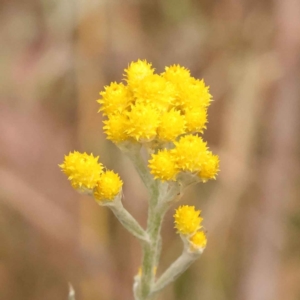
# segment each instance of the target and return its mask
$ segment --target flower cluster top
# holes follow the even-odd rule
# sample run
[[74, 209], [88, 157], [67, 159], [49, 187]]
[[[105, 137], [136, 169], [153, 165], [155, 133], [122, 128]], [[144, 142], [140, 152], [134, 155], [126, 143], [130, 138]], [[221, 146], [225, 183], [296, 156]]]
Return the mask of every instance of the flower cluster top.
[[103, 97], [98, 101], [101, 105], [100, 111], [107, 117], [104, 128], [106, 134], [108, 139], [116, 143], [128, 140], [134, 140], [142, 143], [156, 140], [160, 142], [174, 142], [181, 135], [189, 133], [201, 132], [205, 129], [205, 125], [207, 121], [207, 108], [211, 101], [211, 96], [209, 92], [209, 88], [204, 84], [203, 80], [198, 80], [190, 76], [190, 71], [183, 67], [176, 65], [165, 68], [165, 72], [161, 74], [155, 74], [151, 64], [141, 60], [136, 62], [132, 62], [125, 71], [124, 77], [126, 84], [113, 82], [108, 86], [99, 94]]
[[101, 97], [98, 101], [101, 106], [99, 110], [107, 118], [104, 122], [104, 130], [108, 139], [118, 145], [126, 141], [143, 144], [152, 149], [153, 154], [149, 164], [150, 171], [156, 179], [164, 181], [175, 181], [180, 173], [187, 172], [198, 175], [199, 179], [204, 182], [210, 179], [214, 179], [219, 169], [219, 158], [210, 151], [205, 143], [199, 135], [206, 128], [207, 118], [207, 110], [212, 98], [209, 92], [209, 87], [205, 85], [204, 81], [196, 79], [190, 75], [190, 71], [182, 66], [176, 65], [166, 67], [164, 72], [156, 75], [151, 64], [144, 60], [139, 60], [131, 63], [125, 71], [124, 78], [126, 84], [113, 82], [100, 93]]

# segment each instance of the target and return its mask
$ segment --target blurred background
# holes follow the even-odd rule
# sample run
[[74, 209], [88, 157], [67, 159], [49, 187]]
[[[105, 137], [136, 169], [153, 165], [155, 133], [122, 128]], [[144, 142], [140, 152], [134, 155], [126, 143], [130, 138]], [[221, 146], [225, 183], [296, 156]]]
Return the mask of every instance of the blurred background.
[[[0, 300], [67, 300], [69, 281], [74, 286], [78, 300], [132, 300], [132, 279], [140, 266], [141, 254], [138, 242], [126, 232], [107, 209], [99, 207], [92, 199], [75, 193], [58, 167], [67, 152], [75, 150], [91, 152], [99, 156], [105, 165], [119, 172], [125, 183], [125, 207], [145, 226], [147, 206], [147, 196], [143, 186], [130, 163], [113, 144], [105, 140], [102, 130], [102, 119], [96, 101], [103, 86], [122, 79], [123, 70], [130, 62], [139, 58], [151, 61], [158, 72], [162, 72], [165, 66], [178, 63], [190, 69], [194, 77], [203, 78], [210, 87], [214, 100], [209, 110], [209, 124], [204, 136], [211, 148], [221, 158], [221, 171], [216, 181], [200, 184], [188, 190], [180, 203], [195, 205], [203, 210], [204, 224], [208, 232], [208, 246], [201, 258], [181, 277], [160, 295], [159, 300], [181, 300], [185, 299], [208, 300], [293, 300], [300, 299], [300, 140], [300, 0], [188, 0], [184, 1], [160, 0], [149, 1], [93, 0], [0, 0], [0, 261]], [[182, 244], [173, 227], [172, 210], [163, 224], [163, 251], [159, 274], [181, 253]]]

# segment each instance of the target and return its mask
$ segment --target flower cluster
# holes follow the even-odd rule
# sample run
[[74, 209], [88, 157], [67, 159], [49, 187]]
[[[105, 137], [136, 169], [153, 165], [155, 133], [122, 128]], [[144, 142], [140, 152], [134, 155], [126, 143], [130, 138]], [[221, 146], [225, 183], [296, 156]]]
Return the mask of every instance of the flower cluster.
[[219, 160], [218, 156], [213, 154], [208, 148], [205, 142], [204, 142], [200, 136], [188, 134], [188, 135], [183, 136], [176, 142], [174, 142], [174, 148], [169, 150], [167, 149], [162, 150], [157, 153], [152, 155], [152, 159], [149, 162], [149, 167], [154, 177], [163, 181], [176, 180], [177, 176], [180, 172], [189, 172], [192, 174], [196, 174], [201, 181], [205, 182], [210, 179], [215, 179], [219, 169]]
[[206, 128], [205, 125], [207, 121], [207, 108], [210, 104], [211, 98], [208, 87], [204, 84], [203, 80], [198, 80], [192, 77], [187, 69], [178, 65], [174, 65], [166, 68], [162, 74], [155, 74], [151, 64], [145, 61], [139, 60], [136, 62], [132, 62], [125, 71], [124, 77], [126, 84], [113, 82], [100, 93], [101, 97], [98, 101], [101, 105], [100, 111], [108, 118], [104, 122], [104, 130], [109, 140], [119, 143], [125, 140], [134, 140], [142, 143], [154, 140], [162, 142], [174, 142], [179, 135], [190, 133], [201, 132]]
[[123, 184], [119, 176], [114, 172], [109, 170], [105, 170], [102, 164], [98, 162], [99, 156], [94, 158], [93, 154], [81, 153], [75, 150], [72, 154], [71, 151], [65, 158], [63, 164], [59, 165], [62, 170], [68, 177], [71, 182], [72, 187], [77, 190], [84, 192], [92, 193], [97, 201], [111, 201], [120, 193]]
[[201, 223], [203, 219], [200, 216], [201, 210], [195, 210], [194, 206], [183, 205], [179, 207], [176, 211], [174, 215], [175, 227], [177, 231], [183, 238], [187, 239], [190, 245], [190, 250], [194, 251], [198, 250], [202, 250], [206, 247], [207, 241], [206, 236], [202, 228]]
[[199, 80], [192, 77], [189, 70], [178, 65], [168, 66], [162, 74], [155, 74], [151, 64], [146, 61], [139, 60], [136, 62], [132, 62], [125, 71], [124, 77], [126, 84], [113, 82], [100, 93], [101, 97], [98, 101], [101, 105], [100, 110], [106, 117], [104, 128], [107, 138], [117, 144], [128, 141], [141, 143], [153, 148], [154, 153], [149, 161], [150, 171], [156, 179], [163, 181], [175, 181], [179, 172], [190, 172], [197, 175], [200, 180], [204, 182], [210, 179], [214, 179], [219, 170], [219, 157], [211, 153], [203, 139], [196, 134], [202, 133], [206, 127], [207, 119], [207, 110], [212, 98], [209, 92], [209, 87], [205, 85], [203, 80]]

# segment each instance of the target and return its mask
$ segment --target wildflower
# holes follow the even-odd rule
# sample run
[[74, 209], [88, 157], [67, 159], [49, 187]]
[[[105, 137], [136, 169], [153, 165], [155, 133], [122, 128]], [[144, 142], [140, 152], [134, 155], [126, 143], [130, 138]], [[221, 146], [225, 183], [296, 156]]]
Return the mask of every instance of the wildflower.
[[198, 80], [194, 78], [192, 78], [185, 84], [184, 88], [185, 98], [184, 96], [183, 108], [186, 109], [191, 108], [200, 107], [204, 108], [209, 106], [212, 97], [209, 92], [209, 87], [205, 85], [204, 81], [202, 80]]
[[80, 153], [76, 151], [72, 153], [70, 152], [65, 158], [63, 164], [59, 165], [62, 170], [68, 177], [71, 182], [72, 187], [80, 190], [93, 189], [96, 185], [98, 181], [103, 170], [103, 165], [98, 162], [99, 156], [95, 157], [91, 154], [89, 155], [86, 153]]
[[195, 206], [193, 206], [184, 205], [179, 207], [176, 211], [174, 215], [175, 223], [175, 229], [176, 227], [178, 233], [185, 235], [190, 235], [194, 234], [197, 230], [201, 228], [201, 223], [203, 219], [200, 216], [200, 210], [195, 210]]
[[192, 107], [194, 108], [189, 108], [185, 110], [185, 114], [184, 114], [186, 122], [187, 131], [190, 132], [198, 132], [202, 133], [204, 129], [206, 129], [205, 123], [206, 125], [207, 121], [207, 113], [206, 109], [197, 107]]
[[166, 67], [165, 72], [161, 75], [174, 86], [176, 92], [176, 96], [174, 102], [174, 106], [179, 109], [182, 109], [185, 97], [187, 96], [186, 90], [186, 86], [187, 82], [189, 82], [191, 78], [189, 70], [185, 68], [178, 65], [172, 65], [174, 66]]
[[151, 74], [140, 81], [140, 85], [135, 88], [134, 95], [136, 99], [137, 103], [152, 104], [157, 110], [162, 111], [167, 111], [170, 106], [175, 98], [175, 94], [176, 92], [173, 86], [165, 79], [157, 74]]
[[110, 85], [105, 87], [105, 91], [100, 92], [100, 95], [103, 97], [97, 101], [101, 106], [101, 107], [98, 112], [102, 111], [104, 115], [107, 115], [118, 112], [120, 113], [124, 111], [129, 104], [131, 99], [130, 96], [129, 91], [127, 86], [125, 86], [121, 83], [112, 82]]
[[138, 104], [133, 105], [127, 115], [128, 117], [128, 123], [126, 131], [128, 135], [136, 140], [141, 142], [150, 141], [155, 138], [157, 128], [159, 124], [159, 114], [157, 110], [150, 105]]
[[149, 160], [149, 166], [151, 174], [153, 174], [155, 179], [159, 179], [162, 181], [176, 180], [176, 175], [178, 174], [179, 170], [171, 152], [165, 149], [161, 151], [160, 150], [157, 154], [153, 154], [151, 160]]
[[162, 73], [162, 76], [167, 80], [173, 83], [174, 84], [179, 85], [191, 78], [189, 70], [179, 65], [171, 65], [173, 66], [166, 67], [164, 73]]
[[207, 239], [205, 233], [202, 231], [197, 231], [190, 239], [191, 245], [192, 243], [192, 251], [193, 249], [197, 250], [199, 249], [203, 249], [205, 248], [207, 243]]
[[179, 141], [175, 143], [175, 149], [172, 150], [176, 159], [176, 162], [178, 166], [182, 171], [186, 171], [195, 172], [200, 170], [202, 164], [206, 157], [205, 154], [207, 150], [206, 144], [201, 137], [194, 135], [188, 135], [181, 137]]
[[210, 179], [216, 179], [216, 176], [219, 171], [219, 158], [217, 155], [213, 155], [209, 150], [206, 154], [206, 158], [201, 167], [201, 170], [198, 175], [202, 180], [204, 182], [205, 182]]
[[128, 121], [127, 117], [123, 114], [112, 114], [114, 115], [109, 115], [108, 119], [104, 121], [104, 125], [105, 124], [103, 128], [105, 133], [106, 133], [108, 139], [116, 143], [123, 141], [128, 138], [128, 136], [125, 130], [127, 125]]
[[94, 196], [97, 200], [102, 201], [104, 200], [111, 201], [120, 193], [123, 183], [118, 174], [117, 174], [112, 171], [108, 170], [101, 174], [101, 175], [94, 190]]
[[158, 138], [163, 141], [173, 141], [180, 135], [184, 133], [185, 133], [185, 120], [184, 116], [182, 116], [178, 110], [173, 109], [163, 114], [160, 119], [160, 124], [157, 131], [158, 133]]
[[152, 67], [151, 63], [149, 63], [145, 60], [139, 60], [136, 62], [132, 62], [125, 71], [125, 77], [128, 84], [133, 91], [137, 88], [138, 88], [141, 81], [146, 77], [153, 74], [154, 73], [154, 69]]
[[[96, 101], [101, 105], [99, 110], [105, 117], [103, 129], [108, 139], [117, 144], [119, 148], [127, 154], [133, 163], [150, 194], [150, 207], [148, 215], [147, 229], [143, 229], [136, 220], [124, 207], [122, 203], [122, 189], [123, 183], [118, 174], [110, 170], [103, 170], [103, 166], [93, 154], [74, 152], [67, 155], [60, 167], [67, 176], [74, 188], [83, 191], [87, 191], [102, 206], [109, 207], [120, 222], [131, 234], [139, 239], [143, 246], [143, 262], [134, 283], [134, 298], [143, 299], [150, 298], [185, 271], [191, 264], [203, 251], [207, 243], [206, 236], [202, 229], [202, 223], [201, 211], [192, 206], [186, 205], [179, 206], [174, 213], [174, 225], [184, 244], [183, 254], [157, 279], [156, 272], [158, 259], [157, 255], [160, 249], [160, 230], [164, 214], [169, 205], [178, 200], [186, 187], [195, 182], [205, 182], [210, 179], [214, 179], [219, 171], [219, 158], [208, 149], [207, 145], [199, 135], [206, 128], [207, 118], [207, 110], [212, 98], [209, 91], [203, 80], [199, 80], [192, 77], [189, 70], [179, 65], [167, 66], [162, 74], [155, 74], [152, 65], [145, 60], [139, 60], [129, 64], [128, 68], [124, 70], [124, 83], [113, 82], [100, 92], [101, 99]], [[148, 162], [148, 171], [143, 160], [144, 149], [148, 154], [152, 154]], [[159, 180], [166, 183], [161, 184], [155, 180]]]

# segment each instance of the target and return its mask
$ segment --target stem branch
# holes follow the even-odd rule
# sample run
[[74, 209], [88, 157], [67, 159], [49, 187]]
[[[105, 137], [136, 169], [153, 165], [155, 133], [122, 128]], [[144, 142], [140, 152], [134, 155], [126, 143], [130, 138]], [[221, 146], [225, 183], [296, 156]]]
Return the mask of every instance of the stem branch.
[[164, 272], [154, 285], [152, 290], [152, 294], [154, 294], [158, 292], [164, 288], [166, 286], [177, 279], [182, 273], [186, 271], [191, 264], [199, 257], [200, 253], [198, 252], [191, 252], [186, 249], [184, 249], [184, 250], [180, 257]]
[[148, 243], [150, 242], [149, 236], [146, 231], [142, 228], [136, 220], [124, 207], [119, 197], [112, 202], [107, 202], [101, 205], [109, 207], [120, 222], [129, 232], [140, 240], [140, 241]]

